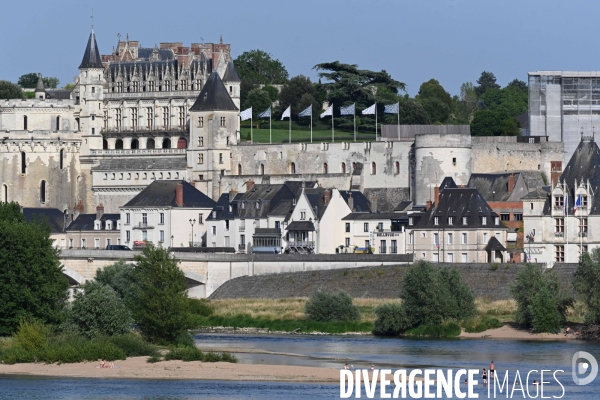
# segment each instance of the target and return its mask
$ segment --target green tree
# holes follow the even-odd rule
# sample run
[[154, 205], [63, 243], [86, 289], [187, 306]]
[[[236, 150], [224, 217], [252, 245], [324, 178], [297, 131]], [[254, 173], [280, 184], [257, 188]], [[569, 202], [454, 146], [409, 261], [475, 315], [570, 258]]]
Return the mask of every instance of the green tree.
[[135, 321], [138, 325], [142, 334], [152, 342], [163, 343], [173, 343], [183, 335], [187, 334], [186, 330], [191, 327], [191, 320], [189, 315], [187, 303], [186, 280], [184, 274], [178, 267], [178, 262], [166, 249], [149, 244], [143, 249], [142, 254], [135, 257], [137, 263], [135, 269], [135, 280], [137, 284], [137, 291], [131, 309]]
[[566, 320], [559, 310], [559, 306], [557, 296], [551, 292], [548, 285], [544, 285], [540, 289], [533, 297], [529, 306], [529, 312], [533, 318], [532, 317], [531, 325], [536, 332], [558, 332], [562, 323]]
[[126, 333], [130, 331], [132, 320], [131, 315], [124, 302], [119, 296], [116, 291], [109, 286], [95, 281], [90, 281], [82, 285], [82, 290], [75, 293], [74, 299], [68, 312], [67, 325], [74, 327], [76, 331], [90, 338], [102, 336], [112, 336]]
[[266, 85], [262, 87], [262, 90], [268, 93], [269, 97], [271, 100], [271, 102], [273, 102], [277, 101], [279, 93], [279, 90], [275, 87], [270, 85]]
[[135, 279], [135, 265], [127, 263], [123, 260], [117, 262], [102, 269], [97, 269], [95, 277], [96, 281], [112, 288], [123, 301], [128, 305], [135, 297], [137, 286]]
[[573, 277], [573, 284], [577, 297], [584, 303], [586, 308], [585, 317], [585, 322], [589, 324], [600, 324], [600, 248], [595, 248], [589, 253], [587, 252], [583, 254]]
[[[407, 98], [403, 98], [399, 100], [399, 124], [414, 125], [422, 125], [431, 123], [431, 118], [421, 103], [413, 99]], [[396, 125], [398, 122], [398, 116], [391, 114], [385, 114], [383, 119], [384, 123]]]
[[452, 100], [451, 96], [442, 86], [436, 79], [430, 79], [430, 80], [421, 84], [419, 91], [416, 97], [418, 100], [427, 99], [436, 99], [447, 106], [449, 109], [452, 105]]
[[526, 93], [528, 92], [528, 88], [527, 83], [518, 79], [514, 79], [514, 80], [510, 82], [507, 86], [508, 87], [513, 87], [518, 89]]
[[496, 88], [500, 88], [500, 86], [496, 83], [496, 79], [495, 75], [491, 72], [483, 71], [480, 77], [477, 81], [479, 86], [475, 87], [476, 94], [480, 97], [489, 89]]
[[19, 86], [12, 83], [4, 80], [0, 80], [0, 99], [19, 99], [23, 98], [23, 91]]
[[20, 76], [17, 82], [18, 85], [23, 88], [32, 88], [32, 89], [36, 88], [38, 80], [38, 73], [28, 73]]
[[313, 105], [313, 113], [318, 112], [322, 107], [316, 102], [317, 90], [309, 78], [302, 75], [298, 75], [290, 79], [282, 88], [278, 96], [280, 108], [284, 109], [291, 105], [294, 119], [296, 115], [310, 104], [317, 104], [317, 110]]
[[75, 85], [71, 83], [69, 83], [65, 85], [63, 89], [71, 91], [74, 89]]
[[509, 118], [504, 122], [503, 131], [504, 136], [520, 136], [521, 134], [520, 125], [519, 127], [519, 122], [517, 121], [513, 118]]
[[327, 322], [332, 321], [347, 321], [359, 319], [360, 315], [358, 307], [353, 304], [352, 297], [342, 290], [336, 292], [332, 292], [317, 290], [307, 302], [305, 306], [305, 311], [307, 316], [310, 320]]
[[457, 119], [459, 123], [470, 124], [472, 120], [474, 114], [478, 107], [478, 97], [475, 88], [471, 82], [466, 82], [461, 85], [460, 94], [459, 98], [455, 102], [454, 108]]
[[268, 92], [258, 88], [250, 91], [245, 99], [245, 103], [242, 107], [242, 109], [246, 109], [252, 107], [254, 122], [257, 122], [256, 118], [258, 114], [263, 112], [269, 108], [272, 104], [271, 100], [269, 96]]
[[15, 223], [25, 223], [25, 218], [21, 211], [21, 207], [17, 202], [3, 203], [0, 202], [0, 222]]
[[288, 79], [288, 72], [280, 61], [272, 58], [271, 54], [258, 49], [245, 52], [238, 56], [233, 62], [240, 78], [242, 82], [247, 82], [253, 84], [284, 84]]
[[48, 324], [57, 324], [61, 322], [63, 317], [62, 311], [66, 303], [68, 292], [68, 282], [63, 274], [58, 255], [58, 250], [54, 248], [50, 236], [50, 231], [47, 225], [39, 223], [27, 223], [15, 214], [15, 203], [0, 203], [0, 336], [8, 335], [15, 331], [20, 320], [27, 319], [36, 319]]
[[503, 120], [501, 115], [498, 112], [489, 110], [482, 110], [475, 112], [471, 125], [471, 136], [500, 136], [503, 132]]
[[57, 88], [60, 82], [58, 78], [54, 77], [43, 77], [42, 80], [44, 84], [45, 88]]

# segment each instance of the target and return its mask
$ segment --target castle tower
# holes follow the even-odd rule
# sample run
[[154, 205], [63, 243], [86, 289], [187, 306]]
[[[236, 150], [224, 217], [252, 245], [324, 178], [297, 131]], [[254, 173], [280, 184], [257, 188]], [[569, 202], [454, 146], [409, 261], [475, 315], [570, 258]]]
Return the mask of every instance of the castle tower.
[[233, 61], [229, 61], [228, 63], [222, 80], [232, 99], [235, 105], [240, 109], [240, 87], [241, 81], [235, 68]]
[[41, 73], [39, 74], [38, 75], [38, 79], [34, 94], [35, 98], [38, 99], [45, 99], [46, 97], [46, 92]]
[[79, 124], [79, 130], [82, 134], [82, 138], [81, 155], [88, 155], [90, 149], [102, 149], [103, 143], [101, 129], [103, 125], [104, 75], [104, 67], [101, 61], [101, 56], [98, 49], [93, 28], [88, 41], [82, 61], [79, 67], [79, 87], [80, 101]]
[[221, 192], [220, 181], [220, 176], [228, 174], [231, 170], [231, 158], [230, 145], [237, 143], [237, 133], [239, 129], [239, 119], [238, 114], [239, 110], [229, 94], [218, 73], [214, 71], [210, 75], [190, 111], [190, 142], [188, 146], [187, 161], [191, 179], [197, 188], [214, 199], [218, 198]]

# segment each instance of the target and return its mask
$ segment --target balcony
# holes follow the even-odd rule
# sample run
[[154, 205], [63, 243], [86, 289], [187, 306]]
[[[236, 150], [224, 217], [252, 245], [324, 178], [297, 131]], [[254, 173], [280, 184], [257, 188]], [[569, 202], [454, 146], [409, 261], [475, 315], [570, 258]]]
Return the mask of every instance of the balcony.
[[564, 232], [555, 232], [554, 235], [556, 237], [564, 237]]
[[579, 232], [578, 235], [580, 237], [587, 237], [588, 233], [587, 231], [585, 232]]
[[120, 156], [143, 155], [181, 155], [186, 154], [187, 149], [171, 148], [163, 148], [159, 149], [114, 149], [94, 150], [90, 150], [90, 156]]
[[315, 241], [289, 241], [285, 252], [292, 254], [310, 254], [314, 253], [315, 247]]
[[239, 226], [239, 232], [245, 232], [245, 226]]
[[153, 229], [154, 227], [153, 225], [146, 222], [139, 222], [138, 224], [134, 224], [133, 227], [133, 229]]

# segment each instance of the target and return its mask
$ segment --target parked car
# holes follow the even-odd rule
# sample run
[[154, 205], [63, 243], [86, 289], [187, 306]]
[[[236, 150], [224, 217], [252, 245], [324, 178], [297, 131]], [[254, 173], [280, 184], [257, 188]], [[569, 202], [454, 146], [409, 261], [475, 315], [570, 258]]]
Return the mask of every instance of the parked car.
[[124, 245], [108, 245], [106, 248], [106, 250], [120, 250], [131, 251], [131, 250], [128, 246]]

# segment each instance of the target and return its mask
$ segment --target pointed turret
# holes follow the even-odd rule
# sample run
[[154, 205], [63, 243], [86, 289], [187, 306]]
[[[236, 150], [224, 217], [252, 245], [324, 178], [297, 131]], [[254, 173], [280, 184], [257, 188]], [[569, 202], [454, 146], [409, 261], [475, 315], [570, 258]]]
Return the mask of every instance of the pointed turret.
[[34, 94], [35, 98], [38, 99], [45, 99], [46, 97], [45, 85], [44, 84], [41, 73], [38, 73], [38, 79]]
[[215, 71], [211, 73], [194, 104], [190, 109], [190, 111], [215, 111], [219, 110], [224, 111], [235, 111], [239, 110], [234, 103], [222, 81], [218, 73]]
[[225, 73], [224, 72], [223, 82], [241, 82], [241, 80], [235, 68], [233, 61], [229, 61], [227, 65]]
[[104, 68], [101, 59], [101, 55], [100, 55], [95, 37], [93, 29], [89, 37], [88, 41], [82, 61], [79, 67], [79, 69], [97, 68], [102, 69]]

